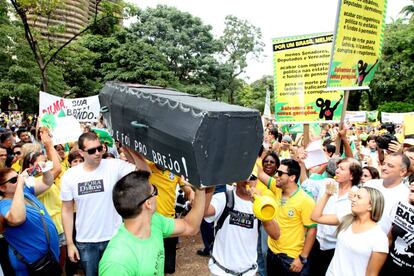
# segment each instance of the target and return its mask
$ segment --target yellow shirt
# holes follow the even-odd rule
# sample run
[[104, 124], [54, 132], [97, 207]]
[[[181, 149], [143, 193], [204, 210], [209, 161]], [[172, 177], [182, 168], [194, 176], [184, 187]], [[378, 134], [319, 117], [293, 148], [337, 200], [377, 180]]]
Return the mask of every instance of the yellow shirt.
[[62, 177], [64, 173], [68, 168], [66, 165], [65, 161], [61, 161], [61, 172], [54, 182], [50, 188], [43, 193], [36, 197], [42, 202], [49, 214], [56, 227], [58, 234], [64, 233], [63, 232], [62, 218], [61, 216], [62, 202], [60, 198], [61, 181], [61, 177]]
[[176, 190], [176, 186], [180, 184], [180, 177], [176, 176], [171, 172], [167, 170], [159, 170], [153, 162], [148, 162], [151, 169], [152, 173], [150, 177], [149, 182], [157, 187], [158, 190], [158, 194], [156, 198], [156, 211], [166, 217], [175, 218], [175, 208]]
[[22, 168], [20, 164], [19, 160], [17, 161], [16, 162], [12, 164], [11, 168], [17, 172], [18, 173], [20, 173], [21, 168]]
[[[280, 228], [280, 236], [278, 240], [273, 240], [270, 236], [268, 239], [268, 245], [274, 254], [284, 253], [293, 258], [297, 258], [302, 251], [304, 245], [306, 228], [316, 227], [316, 223], [311, 220], [311, 214], [315, 205], [314, 201], [299, 185], [297, 189], [285, 202], [282, 202], [282, 189], [275, 189], [275, 196], [277, 207], [275, 218]], [[274, 177], [272, 181], [275, 182]]]

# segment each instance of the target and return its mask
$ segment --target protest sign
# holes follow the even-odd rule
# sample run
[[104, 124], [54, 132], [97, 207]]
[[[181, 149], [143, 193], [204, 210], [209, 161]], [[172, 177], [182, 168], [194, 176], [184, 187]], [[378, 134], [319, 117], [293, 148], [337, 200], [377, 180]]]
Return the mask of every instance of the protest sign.
[[372, 79], [380, 58], [384, 32], [387, 0], [339, 0], [335, 36], [331, 58], [327, 85], [328, 89], [354, 90], [369, 89], [368, 85]]
[[404, 135], [406, 136], [410, 135], [414, 135], [414, 113], [406, 113], [403, 118], [404, 124]]
[[404, 113], [393, 113], [381, 112], [381, 122], [383, 123], [390, 122], [396, 124], [403, 124], [404, 122], [404, 117], [405, 115], [414, 114], [414, 112]]
[[40, 91], [39, 94], [39, 117], [46, 113], [53, 114], [53, 115], [57, 114], [63, 116], [72, 116], [80, 122], [98, 122], [100, 113], [100, 107], [98, 95], [89, 97], [82, 98], [68, 99], [56, 96]]
[[49, 129], [52, 136], [52, 140], [54, 145], [63, 144], [77, 141], [82, 132], [79, 122], [72, 116], [60, 117], [48, 113], [44, 113], [39, 122], [41, 127], [46, 127]]
[[263, 127], [261, 121], [260, 113], [256, 110], [214, 101], [173, 90], [147, 86], [113, 82], [108, 82], [100, 93], [99, 97], [105, 123], [113, 136], [123, 144], [138, 152], [145, 158], [152, 161], [157, 165], [179, 176], [183, 176], [188, 179], [191, 184], [198, 186], [218, 185], [247, 179], [251, 173], [263, 140]]
[[346, 111], [345, 120], [346, 121], [353, 123], [360, 122], [358, 123], [366, 122], [367, 118], [367, 115], [365, 111]]
[[275, 72], [274, 77], [275, 97], [276, 101], [275, 106], [275, 114], [276, 122], [280, 124], [299, 123], [326, 122], [339, 122], [342, 108], [342, 92], [338, 91], [325, 91], [333, 34], [317, 34], [315, 35], [306, 35], [302, 36], [277, 39], [273, 39], [274, 66]]

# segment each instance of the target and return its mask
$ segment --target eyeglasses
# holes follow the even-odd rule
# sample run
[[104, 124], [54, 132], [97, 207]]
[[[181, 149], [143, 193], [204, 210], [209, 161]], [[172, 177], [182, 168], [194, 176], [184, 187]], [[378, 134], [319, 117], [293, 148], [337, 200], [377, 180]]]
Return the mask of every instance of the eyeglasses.
[[9, 182], [13, 184], [17, 183], [18, 177], [19, 176], [14, 176], [16, 177], [13, 177], [1, 183], [0, 182], [0, 186], [5, 184]]
[[100, 146], [93, 148], [85, 150], [87, 149], [83, 150], [85, 151], [90, 155], [94, 154], [97, 152], [95, 151], [101, 152], [103, 151], [103, 147], [101, 144]]
[[16, 155], [20, 155], [21, 153], [21, 151], [17, 151], [13, 153]]
[[158, 190], [156, 186], [152, 185], [151, 185], [153, 188], [153, 192], [147, 197], [136, 205], [138, 206], [142, 205], [145, 201], [153, 197], [158, 195]]
[[283, 171], [277, 170], [277, 173], [280, 178], [283, 174], [285, 174], [290, 175], [288, 173]]

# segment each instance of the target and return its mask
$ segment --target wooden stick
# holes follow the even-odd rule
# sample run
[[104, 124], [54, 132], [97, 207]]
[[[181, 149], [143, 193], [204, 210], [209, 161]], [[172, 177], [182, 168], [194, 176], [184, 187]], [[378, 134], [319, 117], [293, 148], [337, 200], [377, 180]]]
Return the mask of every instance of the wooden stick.
[[[342, 109], [341, 117], [339, 126], [342, 127], [344, 122], [346, 113], [349, 96], [350, 91], [349, 90], [345, 90], [344, 93], [344, 99]], [[341, 140], [339, 137], [339, 135], [337, 135], [336, 140], [336, 154], [339, 154], [340, 150]]]

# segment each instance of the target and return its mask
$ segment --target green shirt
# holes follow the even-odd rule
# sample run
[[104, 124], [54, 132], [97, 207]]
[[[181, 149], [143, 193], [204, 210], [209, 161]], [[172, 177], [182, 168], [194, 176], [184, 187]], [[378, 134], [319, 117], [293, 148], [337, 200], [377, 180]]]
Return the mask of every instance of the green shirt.
[[110, 241], [99, 264], [99, 275], [115, 275], [119, 276], [126, 275], [136, 276], [143, 275], [164, 275], [164, 253], [163, 238], [170, 236], [172, 234], [175, 224], [173, 218], [166, 218], [155, 212], [151, 220], [151, 234], [149, 238], [144, 240], [139, 239], [128, 231], [122, 223], [117, 233]]

